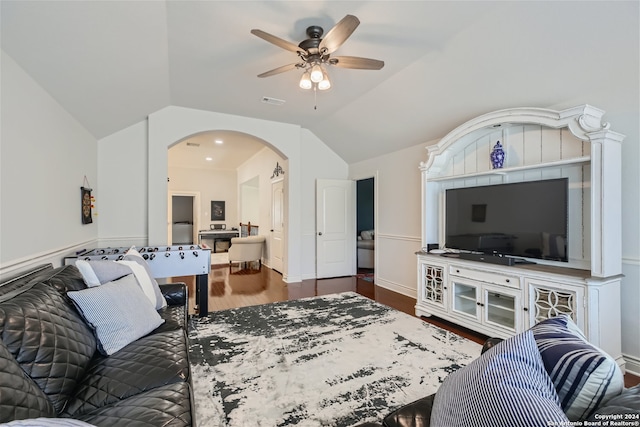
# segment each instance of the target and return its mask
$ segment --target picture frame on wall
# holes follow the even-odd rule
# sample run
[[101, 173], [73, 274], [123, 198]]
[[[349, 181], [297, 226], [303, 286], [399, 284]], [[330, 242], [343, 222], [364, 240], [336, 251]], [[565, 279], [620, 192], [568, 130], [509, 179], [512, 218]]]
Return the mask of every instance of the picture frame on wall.
[[225, 220], [225, 201], [211, 201], [211, 220], [214, 221], [220, 221]]
[[82, 224], [90, 224], [93, 222], [92, 217], [92, 208], [93, 206], [92, 201], [93, 199], [91, 193], [93, 189], [86, 187], [82, 186], [81, 189], [81, 218]]

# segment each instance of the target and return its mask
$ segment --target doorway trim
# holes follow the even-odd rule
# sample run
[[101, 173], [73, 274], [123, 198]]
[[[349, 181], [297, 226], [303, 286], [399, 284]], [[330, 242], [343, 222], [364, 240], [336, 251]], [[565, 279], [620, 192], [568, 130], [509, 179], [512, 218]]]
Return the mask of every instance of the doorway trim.
[[301, 269], [303, 257], [301, 233], [302, 225], [301, 207], [303, 176], [301, 169], [302, 160], [301, 135], [300, 126], [261, 120], [175, 106], [168, 106], [149, 115], [147, 120], [148, 156], [147, 162], [148, 208], [147, 216], [148, 244], [166, 244], [167, 228], [167, 194], [168, 148], [195, 134], [215, 130], [235, 131], [251, 135], [262, 140], [282, 158], [288, 160], [288, 169], [285, 181], [287, 237], [285, 244], [285, 262], [283, 280], [288, 283], [301, 281]]
[[[363, 173], [351, 176], [351, 178], [356, 184], [356, 192], [357, 190], [357, 181], [373, 178], [374, 180], [374, 253], [374, 283], [378, 283], [379, 267], [379, 237], [378, 239], [379, 230], [379, 170], [376, 170], [370, 173]], [[357, 219], [357, 206], [355, 214]], [[357, 199], [357, 192], [356, 197]], [[356, 257], [357, 259], [357, 252]]]

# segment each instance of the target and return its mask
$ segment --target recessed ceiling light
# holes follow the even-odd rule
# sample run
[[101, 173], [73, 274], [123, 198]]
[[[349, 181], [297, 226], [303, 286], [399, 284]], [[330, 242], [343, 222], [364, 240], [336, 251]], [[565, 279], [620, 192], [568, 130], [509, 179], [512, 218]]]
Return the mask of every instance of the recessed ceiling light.
[[217, 144], [223, 144], [223, 140], [219, 139], [216, 139], [215, 142]]
[[212, 157], [206, 157], [205, 160], [208, 161], [212, 161], [213, 160]]

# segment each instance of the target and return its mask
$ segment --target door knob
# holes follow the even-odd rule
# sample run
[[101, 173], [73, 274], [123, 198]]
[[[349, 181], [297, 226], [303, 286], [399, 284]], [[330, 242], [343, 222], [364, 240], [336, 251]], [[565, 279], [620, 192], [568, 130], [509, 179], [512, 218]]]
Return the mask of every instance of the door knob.
[[318, 235], [321, 236], [322, 234], [322, 232], [318, 232]]

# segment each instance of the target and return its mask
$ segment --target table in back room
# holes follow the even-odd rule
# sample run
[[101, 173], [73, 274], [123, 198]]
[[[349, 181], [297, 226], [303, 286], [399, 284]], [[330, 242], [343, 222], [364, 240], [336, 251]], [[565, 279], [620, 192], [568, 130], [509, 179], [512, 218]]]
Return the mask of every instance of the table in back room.
[[209, 239], [213, 240], [212, 251], [216, 254], [216, 242], [221, 241], [225, 241], [230, 243], [230, 240], [234, 237], [239, 237], [239, 230], [200, 230], [198, 234], [198, 244], [201, 244], [202, 239]]

